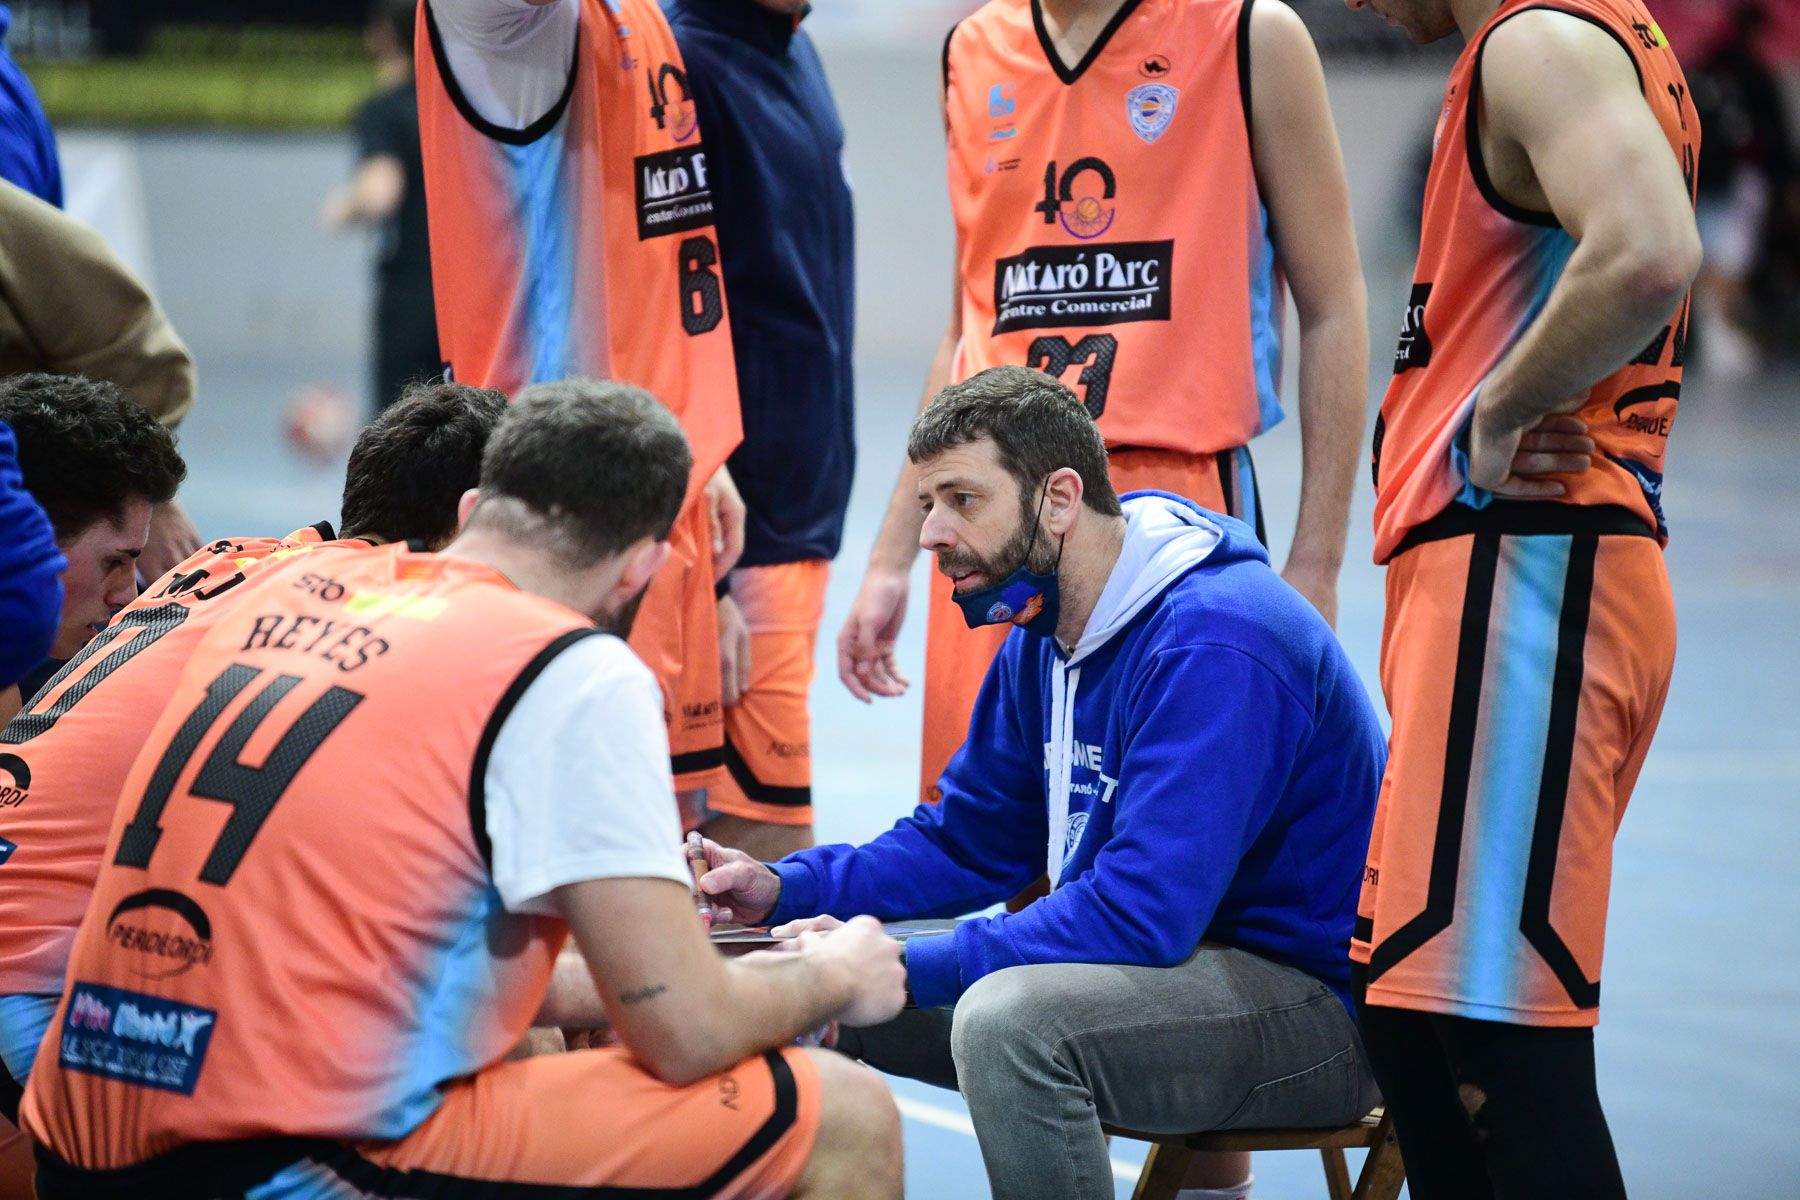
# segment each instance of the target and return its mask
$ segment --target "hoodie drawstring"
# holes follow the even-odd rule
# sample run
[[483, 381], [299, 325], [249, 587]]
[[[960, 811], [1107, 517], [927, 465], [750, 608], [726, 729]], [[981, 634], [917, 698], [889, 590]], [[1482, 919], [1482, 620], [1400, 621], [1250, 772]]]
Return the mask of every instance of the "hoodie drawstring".
[[1052, 891], [1058, 886], [1067, 848], [1067, 828], [1069, 819], [1074, 729], [1075, 702], [1082, 669], [1055, 662], [1052, 671], [1052, 686], [1050, 768], [1048, 840], [1046, 873]]

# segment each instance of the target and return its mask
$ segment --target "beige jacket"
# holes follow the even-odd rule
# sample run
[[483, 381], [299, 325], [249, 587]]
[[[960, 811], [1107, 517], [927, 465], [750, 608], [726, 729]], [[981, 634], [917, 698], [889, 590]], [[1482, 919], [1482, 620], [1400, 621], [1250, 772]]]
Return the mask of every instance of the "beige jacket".
[[174, 427], [191, 407], [197, 383], [190, 353], [154, 300], [93, 229], [13, 185], [0, 180], [0, 377], [34, 371], [80, 375], [114, 382], [165, 425]]

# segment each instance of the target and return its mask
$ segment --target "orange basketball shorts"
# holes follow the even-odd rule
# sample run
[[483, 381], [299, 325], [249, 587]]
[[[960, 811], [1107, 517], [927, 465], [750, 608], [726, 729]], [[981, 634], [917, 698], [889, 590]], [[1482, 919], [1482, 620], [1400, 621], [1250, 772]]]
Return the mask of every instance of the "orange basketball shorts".
[[1371, 1004], [1525, 1025], [1590, 1026], [1596, 1023], [1613, 841], [1659, 720], [1673, 667], [1676, 617], [1660, 547], [1649, 535], [1473, 533], [1420, 543], [1396, 555], [1389, 567], [1380, 678], [1393, 720], [1389, 759], [1378, 802], [1352, 949]]
[[[979, 688], [1011, 627], [1002, 625], [969, 629], [951, 598], [949, 586], [935, 575], [927, 607], [927, 629], [920, 801], [934, 804], [939, 797], [937, 782], [954, 754], [963, 745]], [[1205, 507], [1252, 523], [1262, 538], [1261, 508], [1248, 449], [1198, 455], [1158, 449], [1116, 448], [1109, 451], [1109, 475], [1117, 493], [1151, 489], [1179, 494]]]
[[813, 1149], [820, 1117], [820, 1088], [816, 1070], [804, 1049], [774, 1050], [683, 1088], [654, 1080], [620, 1048], [549, 1055], [501, 1064], [446, 1086], [439, 1109], [403, 1139], [376, 1143], [296, 1142], [193, 1144], [137, 1166], [88, 1174], [58, 1163], [41, 1167], [38, 1183], [44, 1197], [137, 1194], [158, 1183], [171, 1196], [190, 1181], [208, 1193], [288, 1200], [363, 1200], [370, 1197], [460, 1197], [681, 1195], [726, 1200], [770, 1200], [790, 1193]]
[[711, 536], [704, 495], [697, 495], [680, 511], [670, 537], [671, 557], [650, 583], [629, 638], [631, 647], [655, 674], [662, 691], [676, 789], [681, 790], [715, 787], [724, 780], [724, 728]]
[[739, 569], [732, 573], [731, 589], [751, 634], [751, 672], [747, 691], [725, 711], [725, 761], [729, 779], [708, 793], [707, 806], [714, 811], [772, 824], [809, 825], [812, 821], [809, 694], [814, 675], [814, 656], [829, 573], [829, 562], [820, 559]]

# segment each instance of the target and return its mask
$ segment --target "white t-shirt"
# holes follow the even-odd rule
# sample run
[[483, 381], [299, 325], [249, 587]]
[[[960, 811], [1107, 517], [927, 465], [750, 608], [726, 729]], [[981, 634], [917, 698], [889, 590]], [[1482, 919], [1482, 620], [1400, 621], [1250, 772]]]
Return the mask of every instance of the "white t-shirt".
[[566, 884], [606, 878], [667, 878], [686, 885], [691, 882], [684, 860], [659, 687], [651, 672], [618, 637], [601, 635], [579, 639], [560, 652], [527, 687], [497, 733], [485, 773], [486, 825], [491, 844], [493, 882], [509, 912], [554, 915], [550, 892]]
[[451, 71], [466, 99], [482, 119], [511, 131], [526, 128], [554, 106], [567, 87], [579, 22], [579, 0], [559, 0], [536, 6], [524, 0], [429, 0]]

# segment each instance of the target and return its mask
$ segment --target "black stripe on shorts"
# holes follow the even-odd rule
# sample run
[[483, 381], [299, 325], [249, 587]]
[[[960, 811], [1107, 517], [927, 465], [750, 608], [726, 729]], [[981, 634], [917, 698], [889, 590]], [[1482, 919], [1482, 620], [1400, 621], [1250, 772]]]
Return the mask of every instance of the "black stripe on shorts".
[[1372, 949], [1366, 980], [1371, 983], [1449, 926], [1453, 921], [1469, 786], [1479, 714], [1489, 627], [1500, 547], [1499, 533], [1478, 533], [1472, 544], [1461, 621], [1446, 740], [1445, 765], [1425, 908]]
[[1541, 955], [1571, 999], [1580, 1009], [1598, 1008], [1600, 982], [1587, 980], [1572, 952], [1553, 927], [1550, 918], [1551, 899], [1575, 747], [1584, 669], [1584, 657], [1599, 540], [1597, 535], [1576, 536], [1572, 542], [1560, 616], [1547, 741], [1524, 889], [1520, 928], [1527, 941]]
[[723, 750], [725, 764], [733, 780], [750, 801], [784, 807], [803, 807], [812, 804], [811, 786], [784, 786], [769, 784], [757, 778], [736, 747], [728, 739]]

